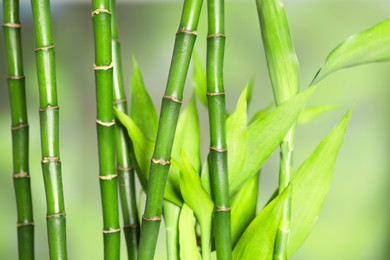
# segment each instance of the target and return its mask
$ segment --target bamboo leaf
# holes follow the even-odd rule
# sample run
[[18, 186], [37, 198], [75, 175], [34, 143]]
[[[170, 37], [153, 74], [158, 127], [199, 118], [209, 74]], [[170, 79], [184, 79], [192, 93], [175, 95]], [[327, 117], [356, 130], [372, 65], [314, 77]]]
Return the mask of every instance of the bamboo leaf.
[[246, 97], [246, 101], [247, 105], [249, 105], [252, 99], [252, 95], [253, 91], [254, 80], [252, 79], [247, 83], [246, 88], [246, 93], [247, 93]]
[[238, 260], [250, 260], [254, 259], [269, 260], [273, 259], [274, 242], [279, 223], [282, 216], [283, 208], [287, 195], [288, 188], [283, 192], [262, 210], [259, 215], [255, 218], [246, 230], [238, 242], [233, 252], [233, 259]]
[[335, 110], [340, 108], [340, 106], [336, 105], [321, 105], [317, 106], [314, 106], [306, 107], [302, 112], [298, 120], [298, 124], [306, 124], [314, 120], [325, 113], [330, 111]]
[[226, 123], [226, 132], [228, 152], [228, 168], [229, 178], [234, 179], [240, 172], [244, 164], [246, 156], [247, 148], [247, 103], [248, 91], [250, 91], [250, 84], [248, 84], [242, 93], [238, 101], [235, 111], [227, 118]]
[[199, 252], [197, 246], [196, 235], [194, 225], [194, 214], [190, 207], [185, 204], [183, 204], [180, 215], [179, 222], [179, 226], [180, 248], [180, 259], [199, 260], [200, 258]]
[[249, 125], [250, 125], [254, 122], [261, 119], [262, 118], [270, 111], [273, 105], [273, 103], [271, 103], [266, 106], [266, 107], [262, 109], [257, 112], [256, 113], [252, 118], [250, 121]]
[[212, 219], [214, 204], [209, 195], [204, 189], [201, 184], [201, 181], [199, 175], [192, 166], [184, 151], [181, 151], [180, 168], [180, 187], [184, 201], [194, 212], [197, 219], [199, 223], [201, 228], [202, 244], [202, 259], [210, 259], [211, 247], [210, 240]]
[[290, 128], [294, 124], [307, 101], [315, 90], [315, 87], [311, 87], [293, 97], [276, 108], [261, 119], [254, 122], [247, 128], [247, 150], [245, 163], [239, 175], [234, 178], [229, 179], [230, 183], [230, 193], [233, 194], [242, 185], [258, 172], [263, 164], [277, 147], [283, 139]]
[[232, 199], [231, 206], [232, 211], [231, 215], [232, 231], [232, 243], [233, 247], [238, 241], [241, 236], [247, 227], [252, 221], [255, 218], [259, 186], [259, 178], [260, 174], [256, 175], [243, 186], [235, 195]]
[[133, 56], [133, 73], [131, 81], [131, 99], [130, 116], [139, 127], [140, 130], [145, 134], [147, 138], [151, 140], [155, 140], [157, 131], [158, 123], [158, 118], [156, 110], [148, 92], [146, 91], [143, 80], [142, 75], [137, 62]]
[[292, 209], [291, 232], [288, 252], [290, 256], [300, 247], [307, 237], [317, 219], [329, 189], [334, 170], [337, 155], [342, 144], [345, 133], [349, 120], [351, 112], [349, 111], [338, 124], [323, 140], [311, 155], [300, 167], [297, 171], [291, 183], [293, 191], [292, 202]]
[[200, 172], [201, 165], [200, 146], [200, 133], [198, 113], [197, 111], [195, 95], [193, 95], [189, 103], [182, 113], [179, 119], [173, 146], [172, 157], [178, 164], [172, 164], [168, 175], [168, 179], [174, 192], [175, 192], [178, 197], [181, 197], [180, 186], [179, 164], [180, 160], [180, 151], [183, 150], [191, 163], [192, 167], [198, 172]]
[[208, 106], [206, 93], [207, 91], [207, 83], [205, 70], [203, 68], [200, 60], [197, 54], [196, 53], [193, 57], [194, 64], [193, 85], [196, 94], [201, 103], [206, 107]]
[[[140, 180], [142, 186], [144, 190], [146, 190], [147, 184], [147, 180], [149, 179], [150, 167], [150, 162], [153, 155], [154, 145], [154, 141], [150, 140], [131, 118], [122, 112], [115, 108], [115, 111], [118, 117], [121, 122], [126, 128], [128, 132], [129, 136], [132, 141], [136, 162], [138, 176]], [[168, 182], [165, 191], [164, 195], [166, 199], [179, 206], [182, 204], [182, 200], [180, 196], [178, 196], [172, 183]]]
[[390, 59], [390, 45], [388, 44], [390, 41], [390, 19], [389, 19], [368, 29], [354, 35], [348, 38], [334, 49], [328, 56], [323, 66], [317, 74], [312, 84], [316, 84], [330, 74], [341, 69], [363, 64], [375, 62], [386, 61]]

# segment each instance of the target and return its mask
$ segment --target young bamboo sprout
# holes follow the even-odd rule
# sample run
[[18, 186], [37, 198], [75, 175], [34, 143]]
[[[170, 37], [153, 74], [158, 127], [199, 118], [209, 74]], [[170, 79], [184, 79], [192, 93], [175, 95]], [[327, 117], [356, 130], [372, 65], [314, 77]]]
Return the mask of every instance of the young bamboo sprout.
[[[130, 146], [130, 141], [126, 129], [118, 120], [115, 129], [117, 158], [117, 170], [119, 185], [119, 189], [122, 208], [123, 220], [123, 228], [125, 235], [128, 254], [128, 259], [136, 259], [139, 239], [140, 228], [138, 218], [135, 190], [135, 183], [134, 172], [130, 155], [131, 151]], [[128, 112], [127, 101], [123, 85], [122, 69], [121, 62], [120, 43], [118, 39], [118, 31], [116, 11], [116, 0], [110, 0], [111, 16], [112, 44], [113, 75], [114, 105], [118, 110], [127, 114]]]
[[162, 102], [159, 124], [156, 142], [151, 165], [147, 194], [147, 199], [143, 219], [140, 242], [138, 259], [153, 259], [161, 220], [162, 206], [167, 177], [170, 165], [171, 152], [177, 123], [182, 101], [184, 85], [196, 37], [196, 32], [203, 0], [185, 0], [180, 25], [176, 37], [174, 50], [170, 68], [166, 90]]
[[115, 171], [115, 151], [113, 105], [113, 71], [111, 41], [111, 14], [108, 0], [93, 0], [93, 9], [92, 13], [94, 32], [95, 54], [95, 62], [94, 66], [96, 86], [97, 110], [97, 127], [99, 158], [100, 184], [103, 214], [103, 219], [104, 253], [105, 259], [119, 259], [120, 253], [120, 232], [118, 212], [117, 183], [117, 175]]
[[60, 155], [59, 154], [59, 108], [57, 99], [54, 44], [52, 38], [52, 34], [50, 10], [50, 2], [47, 0], [31, 0], [32, 5], [36, 34], [36, 56], [40, 101], [40, 127], [41, 131], [42, 167], [46, 194], [48, 235], [50, 255], [50, 259], [67, 259], [66, 242], [66, 224], [62, 180]]
[[21, 39], [21, 28], [19, 16], [19, 0], [4, 0], [3, 5], [3, 15], [4, 23], [3, 25], [6, 51], [7, 51], [8, 69], [8, 83], [11, 107], [12, 127], [12, 133], [14, 184], [16, 198], [17, 208], [18, 249], [19, 253], [19, 259], [34, 259], [34, 231], [33, 212], [30, 182], [29, 167], [29, 134], [26, 104], [25, 83], [25, 79], [23, 69], [22, 46]]
[[[275, 99], [277, 107], [299, 91], [299, 66], [292, 41], [286, 15], [283, 4], [281, 0], [256, 0], [261, 29], [262, 37]], [[294, 125], [289, 131], [280, 146], [281, 151], [280, 164], [279, 187], [279, 194], [286, 188], [292, 178], [293, 168], [293, 146], [295, 127]], [[277, 234], [275, 244], [274, 259], [287, 259], [287, 249], [290, 230], [291, 208], [291, 196], [292, 189], [288, 189], [289, 193], [283, 211], [282, 217]]]
[[218, 259], [232, 259], [231, 236], [231, 222], [230, 201], [228, 180], [227, 161], [225, 97], [223, 78], [223, 63], [225, 42], [224, 19], [224, 0], [208, 0], [208, 29], [207, 52], [207, 94], [209, 114], [210, 130], [210, 154], [209, 161], [211, 185], [212, 194], [215, 205], [214, 212], [214, 227], [216, 250]]

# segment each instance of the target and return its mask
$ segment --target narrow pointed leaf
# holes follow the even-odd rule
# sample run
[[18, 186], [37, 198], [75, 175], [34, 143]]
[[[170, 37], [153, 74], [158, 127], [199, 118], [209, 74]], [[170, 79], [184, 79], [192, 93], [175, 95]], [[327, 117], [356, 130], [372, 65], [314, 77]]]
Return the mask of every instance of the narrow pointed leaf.
[[197, 54], [196, 56], [196, 53], [193, 57], [194, 67], [193, 82], [193, 86], [198, 99], [199, 99], [202, 104], [206, 107], [208, 106], [206, 93], [207, 91], [207, 83], [205, 70], [203, 68], [200, 60]]
[[184, 201], [194, 212], [197, 219], [199, 223], [201, 228], [202, 246], [202, 259], [210, 259], [211, 248], [210, 239], [211, 233], [212, 213], [213, 215], [214, 204], [209, 195], [202, 186], [201, 181], [199, 175], [192, 166], [191, 163], [183, 151], [181, 152], [180, 167], [180, 187]]
[[252, 221], [256, 215], [256, 210], [257, 202], [259, 187], [259, 179], [260, 173], [246, 183], [235, 195], [232, 199], [231, 209], [232, 209], [231, 213], [232, 237], [232, 243], [233, 247], [238, 241], [241, 236], [247, 227]]
[[177, 196], [181, 197], [180, 186], [179, 163], [180, 161], [180, 151], [183, 150], [187, 156], [192, 165], [197, 172], [200, 172], [201, 165], [200, 146], [200, 133], [198, 113], [197, 111], [195, 95], [193, 95], [189, 103], [182, 113], [179, 119], [175, 137], [172, 152], [172, 158], [178, 163], [171, 165], [168, 177], [169, 182], [172, 188], [177, 195]]
[[345, 133], [349, 120], [351, 112], [348, 112], [338, 124], [323, 140], [311, 155], [300, 167], [297, 171], [291, 183], [293, 191], [292, 204], [292, 209], [291, 232], [288, 252], [290, 256], [301, 246], [311, 231], [313, 226], [317, 219], [329, 189], [334, 170], [337, 155], [342, 144]]
[[247, 130], [247, 143], [248, 143], [245, 163], [239, 175], [235, 178], [230, 178], [230, 191], [232, 195], [237, 189], [256, 174], [264, 163], [278, 146], [281, 142], [293, 124], [294, 124], [307, 101], [315, 90], [315, 87], [311, 87], [293, 97], [276, 108], [260, 120], [256, 121], [249, 126]]
[[[126, 128], [128, 132], [129, 136], [132, 141], [136, 162], [138, 176], [140, 180], [142, 186], [145, 191], [147, 186], [147, 181], [149, 177], [150, 169], [150, 163], [153, 153], [154, 146], [155, 142], [151, 140], [146, 136], [132, 119], [127, 115], [120, 111], [115, 108], [118, 118], [121, 122]], [[167, 187], [165, 191], [165, 198], [175, 204], [179, 206], [182, 204], [182, 198], [175, 193], [175, 189], [171, 183], [167, 183]]]
[[298, 124], [306, 124], [314, 120], [320, 116], [326, 113], [340, 108], [340, 106], [336, 105], [321, 105], [319, 106], [314, 106], [306, 107], [302, 112], [298, 120]]
[[179, 226], [180, 248], [180, 259], [199, 260], [200, 258], [199, 252], [197, 246], [196, 235], [194, 225], [194, 214], [190, 207], [185, 204], [183, 204], [180, 215], [179, 222]]
[[233, 251], [233, 260], [250, 260], [254, 259], [269, 260], [273, 260], [273, 253], [275, 237], [282, 214], [287, 194], [287, 189], [282, 193], [263, 209], [260, 213], [252, 222], [241, 237]]
[[150, 96], [146, 90], [144, 84], [140, 69], [135, 58], [133, 58], [133, 73], [131, 81], [131, 99], [130, 116], [139, 127], [142, 132], [151, 140], [155, 140], [157, 131], [158, 123], [158, 118], [156, 110]]
[[250, 85], [247, 86], [242, 93], [238, 101], [235, 111], [227, 118], [226, 123], [226, 131], [228, 154], [228, 168], [229, 178], [235, 178], [240, 172], [244, 164], [246, 156], [247, 148], [247, 100], [248, 92], [250, 89]]
[[273, 106], [273, 103], [268, 104], [265, 108], [264, 108], [255, 113], [255, 114], [250, 121], [249, 125], [250, 125], [254, 122], [261, 119], [262, 118], [270, 111]]
[[323, 66], [317, 74], [312, 84], [316, 84], [330, 74], [341, 69], [363, 64], [375, 62], [386, 61], [390, 59], [390, 19], [389, 19], [366, 30], [347, 38], [344, 42], [338, 45], [328, 56]]

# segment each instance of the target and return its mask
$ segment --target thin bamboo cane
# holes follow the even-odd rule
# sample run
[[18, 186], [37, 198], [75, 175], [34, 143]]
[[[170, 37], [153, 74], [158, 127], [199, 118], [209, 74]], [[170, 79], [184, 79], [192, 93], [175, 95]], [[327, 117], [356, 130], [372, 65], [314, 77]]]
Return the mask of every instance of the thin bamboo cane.
[[[292, 41], [287, 19], [283, 4], [281, 0], [256, 0], [264, 47], [273, 89], [276, 105], [280, 105], [299, 92], [299, 66]], [[281, 151], [280, 158], [279, 189], [279, 194], [288, 186], [293, 174], [293, 146], [294, 140], [295, 124], [289, 131], [280, 146]], [[290, 229], [292, 189], [289, 189], [288, 196], [284, 207], [281, 221], [278, 230], [275, 242], [274, 259], [282, 260], [287, 259], [287, 251]]]
[[155, 148], [152, 159], [147, 194], [147, 198], [142, 224], [138, 260], [153, 259], [161, 220], [162, 206], [167, 177], [169, 171], [171, 154], [173, 142], [182, 101], [184, 85], [188, 70], [196, 37], [196, 32], [203, 0], [185, 0], [183, 8], [181, 20], [177, 34], [168, 79], [165, 95], [163, 95], [159, 124]]
[[3, 5], [3, 25], [4, 31], [5, 45], [7, 53], [8, 67], [8, 83], [11, 107], [12, 127], [12, 133], [14, 184], [17, 207], [18, 253], [19, 251], [19, 259], [34, 259], [34, 231], [33, 210], [31, 192], [29, 168], [29, 136], [25, 88], [25, 79], [23, 69], [22, 47], [21, 36], [21, 28], [19, 16], [19, 0], [4, 0]]
[[99, 157], [100, 184], [103, 214], [104, 255], [106, 259], [119, 259], [120, 255], [120, 232], [118, 212], [117, 183], [117, 175], [115, 171], [115, 140], [114, 135], [113, 98], [113, 71], [111, 41], [111, 14], [108, 0], [93, 0], [93, 9], [92, 13], [94, 32], [95, 56], [95, 62], [94, 66], [96, 86], [97, 110], [97, 129]]
[[207, 93], [210, 129], [210, 154], [209, 161], [211, 185], [212, 194], [215, 205], [213, 223], [214, 227], [216, 251], [218, 259], [232, 259], [231, 232], [231, 222], [230, 201], [228, 180], [227, 161], [225, 97], [223, 78], [223, 64], [225, 43], [224, 16], [224, 0], [208, 0], [208, 29], [207, 52]]
[[[122, 208], [123, 222], [123, 228], [125, 236], [128, 254], [128, 259], [136, 259], [137, 257], [138, 246], [140, 231], [140, 227], [138, 218], [137, 205], [135, 190], [135, 182], [134, 171], [131, 159], [131, 142], [127, 134], [126, 128], [118, 121], [115, 128], [117, 159], [117, 171], [119, 183], [120, 196]], [[116, 0], [110, 0], [111, 16], [112, 44], [113, 75], [114, 105], [117, 109], [127, 114], [128, 112], [127, 101], [123, 85], [122, 68], [121, 59], [120, 46], [117, 22]]]
[[48, 0], [31, 0], [36, 33], [36, 57], [38, 77], [40, 101], [40, 120], [41, 136], [42, 158], [42, 167], [46, 193], [47, 207], [47, 220], [49, 244], [50, 256], [51, 259], [67, 259], [66, 242], [66, 226], [65, 211], [62, 182], [61, 165], [59, 151], [59, 109], [57, 97], [55, 63], [55, 55], [51, 24], [50, 3]]

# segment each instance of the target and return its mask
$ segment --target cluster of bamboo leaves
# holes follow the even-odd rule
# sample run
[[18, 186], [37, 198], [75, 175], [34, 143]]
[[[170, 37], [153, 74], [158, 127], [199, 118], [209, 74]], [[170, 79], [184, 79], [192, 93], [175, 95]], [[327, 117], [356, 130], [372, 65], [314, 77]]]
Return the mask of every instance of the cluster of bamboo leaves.
[[[120, 231], [118, 201], [119, 193], [122, 210], [124, 231], [129, 259], [154, 259], [160, 223], [164, 218], [168, 259], [254, 259], [287, 259], [297, 251], [309, 234], [318, 216], [330, 186], [338, 152], [341, 146], [351, 113], [347, 112], [337, 125], [328, 133], [308, 158], [296, 170], [292, 163], [294, 135], [297, 124], [306, 123], [336, 106], [304, 107], [324, 78], [341, 69], [367, 63], [388, 60], [390, 56], [390, 20], [385, 21], [349, 38], [336, 47], [328, 56], [324, 64], [308, 87], [299, 92], [299, 66], [282, 0], [256, 0], [262, 37], [276, 104], [275, 109], [257, 107], [258, 111], [252, 118], [248, 118], [248, 107], [251, 103], [253, 81], [244, 88], [233, 112], [228, 114], [225, 108], [225, 92], [223, 80], [223, 63], [225, 39], [223, 0], [207, 0], [208, 22], [207, 66], [204, 71], [201, 59], [193, 54], [202, 4], [202, 0], [185, 0], [178, 32], [176, 38], [168, 80], [159, 117], [145, 86], [139, 67], [134, 57], [129, 114], [122, 78], [120, 47], [116, 18], [116, 0], [92, 0], [92, 12], [95, 40], [95, 72], [97, 99], [97, 125], [105, 259], [118, 259], [120, 254]], [[49, 0], [32, 0], [37, 42], [37, 68], [39, 81], [42, 151], [42, 167], [47, 199], [47, 224], [51, 259], [66, 259], [65, 213], [62, 188], [58, 133], [59, 109], [56, 92], [54, 46], [51, 31]], [[4, 31], [8, 62], [8, 79], [12, 113], [12, 129], [15, 189], [18, 209], [18, 238], [20, 259], [34, 259], [34, 233], [28, 167], [28, 129], [22, 60], [19, 14], [19, 2], [15, 0], [4, 0]], [[257, 208], [261, 167], [279, 146], [281, 151], [280, 164], [280, 184], [263, 209]], [[198, 103], [208, 108], [210, 127], [210, 152], [202, 163]], [[194, 93], [181, 113], [184, 86], [192, 58], [194, 67], [193, 79]], [[145, 210], [138, 207], [135, 186], [135, 172], [146, 196]], [[115, 113], [118, 120], [114, 123]]]

